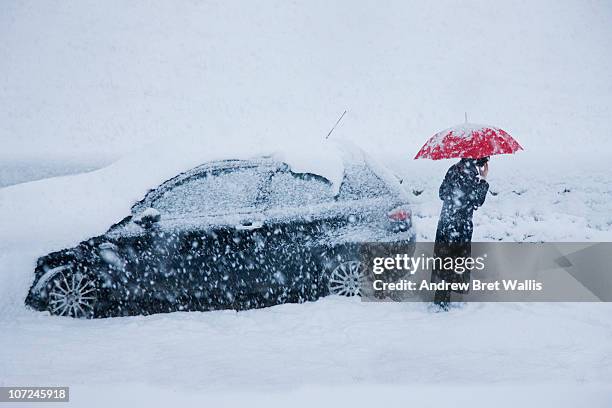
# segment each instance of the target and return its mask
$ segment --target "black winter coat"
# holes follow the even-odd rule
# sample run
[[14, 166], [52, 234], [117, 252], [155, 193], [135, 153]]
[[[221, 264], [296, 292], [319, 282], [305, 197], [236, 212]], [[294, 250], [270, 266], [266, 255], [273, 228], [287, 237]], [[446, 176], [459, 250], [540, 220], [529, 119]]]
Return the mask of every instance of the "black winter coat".
[[[437, 229], [434, 253], [439, 258], [454, 257], [471, 257], [471, 242], [473, 230], [473, 211], [484, 203], [489, 186], [487, 182], [479, 178], [478, 171], [475, 161], [470, 159], [463, 159], [449, 169], [439, 190], [439, 196], [443, 203]], [[470, 282], [470, 270], [460, 274], [450, 270], [434, 269], [432, 273], [432, 281], [439, 282], [443, 280], [449, 282]]]
[[472, 221], [473, 211], [484, 203], [489, 186], [487, 182], [479, 178], [475, 160], [463, 159], [449, 169], [439, 190], [439, 196], [443, 203], [436, 235], [436, 243], [464, 243], [471, 242], [473, 230], [473, 225]]

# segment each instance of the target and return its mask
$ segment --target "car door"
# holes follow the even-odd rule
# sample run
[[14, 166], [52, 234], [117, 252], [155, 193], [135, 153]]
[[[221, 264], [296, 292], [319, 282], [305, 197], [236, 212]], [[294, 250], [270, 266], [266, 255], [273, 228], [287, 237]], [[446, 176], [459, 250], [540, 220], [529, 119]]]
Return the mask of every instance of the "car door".
[[262, 230], [263, 218], [260, 197], [272, 168], [268, 162], [223, 162], [199, 173], [171, 188], [152, 205], [161, 212], [160, 228], [168, 232], [172, 231], [180, 236], [176, 263], [176, 282], [172, 284], [176, 300], [183, 309], [208, 310], [228, 308], [242, 309], [258, 306], [252, 297], [253, 285], [261, 274], [263, 259], [260, 255], [265, 246], [265, 235]]
[[179, 267], [177, 263], [180, 236], [176, 231], [162, 227], [159, 222], [146, 226], [135, 222], [138, 213], [133, 216], [112, 227], [105, 235], [105, 242], [99, 245], [98, 251], [101, 257], [107, 265], [102, 274], [103, 282], [102, 288], [105, 292], [105, 299], [117, 308], [116, 314], [146, 314], [176, 310], [175, 293], [177, 274]]
[[318, 295], [317, 286], [321, 268], [317, 252], [320, 239], [331, 228], [329, 215], [334, 212], [335, 198], [331, 183], [324, 178], [313, 174], [291, 172], [287, 166], [283, 166], [271, 177], [266, 196], [266, 227], [268, 231], [267, 243], [268, 249], [268, 266], [277, 279], [271, 280], [271, 288], [275, 297], [275, 303], [298, 302], [315, 299]]

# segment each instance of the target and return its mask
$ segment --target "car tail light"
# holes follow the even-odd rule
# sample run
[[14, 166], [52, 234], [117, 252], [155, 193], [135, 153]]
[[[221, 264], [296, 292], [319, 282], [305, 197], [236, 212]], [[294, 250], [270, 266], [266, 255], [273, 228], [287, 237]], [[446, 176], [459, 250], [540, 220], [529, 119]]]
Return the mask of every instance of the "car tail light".
[[401, 206], [392, 210], [387, 214], [391, 229], [394, 232], [401, 232], [408, 231], [411, 227], [411, 218], [412, 214], [409, 208], [405, 206]]

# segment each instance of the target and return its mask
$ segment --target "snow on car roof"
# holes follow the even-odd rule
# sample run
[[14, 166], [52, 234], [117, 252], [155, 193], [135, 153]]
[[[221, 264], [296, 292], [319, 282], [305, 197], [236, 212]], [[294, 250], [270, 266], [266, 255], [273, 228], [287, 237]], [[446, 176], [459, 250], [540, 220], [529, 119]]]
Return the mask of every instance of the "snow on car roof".
[[177, 142], [170, 146], [153, 144], [129, 155], [104, 168], [91, 172], [30, 182], [0, 189], [0, 247], [27, 243], [31, 250], [42, 255], [49, 251], [71, 246], [87, 238], [102, 234], [113, 224], [130, 214], [130, 207], [144, 197], [147, 192], [179, 174], [206, 162], [231, 159], [250, 159], [266, 156], [288, 164], [293, 172], [317, 174], [329, 180], [337, 191], [343, 180], [345, 162], [366, 160], [363, 152], [349, 143], [324, 140], [306, 143], [274, 144], [267, 145], [262, 142], [238, 140], [234, 143], [225, 138], [215, 145], [209, 141], [183, 143]]

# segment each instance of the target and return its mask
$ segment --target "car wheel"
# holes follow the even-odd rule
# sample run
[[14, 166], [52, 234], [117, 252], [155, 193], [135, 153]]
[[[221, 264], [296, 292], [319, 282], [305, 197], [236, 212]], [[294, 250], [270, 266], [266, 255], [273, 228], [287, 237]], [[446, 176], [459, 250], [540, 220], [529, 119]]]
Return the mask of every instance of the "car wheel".
[[345, 296], [361, 296], [361, 288], [365, 278], [365, 274], [363, 264], [359, 261], [346, 261], [337, 265], [331, 272], [328, 277], [328, 289], [330, 294]]
[[98, 296], [97, 286], [96, 281], [87, 274], [79, 272], [71, 273], [67, 270], [57, 274], [48, 284], [48, 310], [52, 315], [68, 316], [76, 318], [94, 318], [94, 310]]

